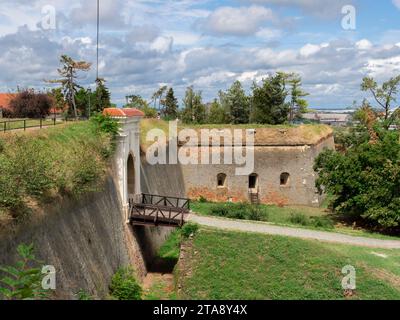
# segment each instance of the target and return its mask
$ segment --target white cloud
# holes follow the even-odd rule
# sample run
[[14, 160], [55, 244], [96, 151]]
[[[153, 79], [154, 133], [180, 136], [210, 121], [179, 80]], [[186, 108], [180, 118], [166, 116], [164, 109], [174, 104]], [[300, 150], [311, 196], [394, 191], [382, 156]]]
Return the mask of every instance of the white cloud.
[[369, 40], [365, 39], [363, 39], [361, 40], [357, 42], [356, 41], [356, 45], [357, 49], [362, 50], [367, 50], [371, 49], [373, 45], [372, 44]]
[[269, 22], [273, 22], [275, 18], [272, 10], [261, 6], [256, 6], [254, 5], [249, 7], [219, 7], [206, 18], [202, 23], [203, 28], [212, 34], [223, 35], [245, 36], [252, 35], [259, 31], [264, 23]]
[[173, 42], [173, 38], [171, 37], [158, 37], [151, 43], [150, 48], [152, 50], [154, 50], [164, 54], [165, 53], [171, 50]]
[[399, 9], [400, 9], [400, 0], [392, 0], [393, 4]]
[[315, 54], [320, 51], [321, 47], [320, 45], [307, 44], [300, 49], [300, 54], [305, 57], [308, 57]]

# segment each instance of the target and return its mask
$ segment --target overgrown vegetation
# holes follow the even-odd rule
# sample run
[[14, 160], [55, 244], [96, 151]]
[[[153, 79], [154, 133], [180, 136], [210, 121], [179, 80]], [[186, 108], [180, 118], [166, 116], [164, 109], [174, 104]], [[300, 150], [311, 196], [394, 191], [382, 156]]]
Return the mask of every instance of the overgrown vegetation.
[[10, 134], [5, 135], [0, 138], [0, 192], [0, 223], [11, 219], [18, 220], [23, 220], [33, 207], [41, 203], [48, 202], [57, 197], [65, 195], [78, 196], [87, 192], [98, 190], [106, 171], [108, 157], [112, 154], [113, 146], [112, 141], [115, 124], [111, 124], [109, 120], [77, 123], [33, 132]]
[[8, 300], [32, 300], [45, 299], [49, 296], [48, 292], [41, 287], [43, 275], [41, 272], [40, 263], [35, 257], [33, 244], [30, 245], [20, 244], [17, 249], [20, 259], [14, 266], [0, 267], [0, 271], [5, 275], [0, 280], [0, 298]]
[[[193, 240], [189, 251], [187, 252], [185, 270], [179, 270], [179, 282], [181, 289], [178, 295], [179, 299], [208, 299], [212, 300], [227, 299], [261, 300], [268, 299], [279, 300], [294, 299], [298, 300], [365, 299], [400, 299], [400, 276], [398, 265], [400, 250], [383, 250], [324, 243], [281, 237], [239, 232], [227, 232], [211, 229], [201, 229]], [[356, 289], [351, 297], [347, 296], [342, 288], [341, 283], [344, 276], [341, 271], [345, 265], [353, 265], [356, 269]], [[378, 254], [387, 257], [382, 258]]]
[[110, 293], [112, 297], [118, 300], [142, 300], [142, 288], [138, 283], [135, 276], [134, 270], [130, 267], [125, 267], [127, 268], [122, 268], [117, 271], [113, 277], [111, 282], [110, 289]]

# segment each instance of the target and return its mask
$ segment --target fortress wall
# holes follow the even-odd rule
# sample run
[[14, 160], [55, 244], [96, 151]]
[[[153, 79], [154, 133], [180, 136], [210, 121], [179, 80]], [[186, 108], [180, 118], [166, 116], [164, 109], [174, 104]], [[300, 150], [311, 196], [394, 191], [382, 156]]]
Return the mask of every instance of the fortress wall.
[[[259, 197], [262, 203], [282, 205], [296, 205], [319, 206], [322, 199], [316, 192], [315, 185], [316, 174], [313, 170], [314, 161], [316, 157], [324, 148], [334, 148], [333, 138], [329, 137], [315, 146], [286, 146], [282, 147], [276, 146], [260, 146], [255, 148], [255, 160], [254, 173], [258, 174], [258, 179]], [[188, 165], [182, 166], [183, 177], [187, 196], [191, 198], [198, 198], [202, 196], [209, 200], [218, 201], [226, 201], [230, 199], [233, 201], [249, 201], [248, 176], [239, 176], [235, 174], [236, 165], [203, 165]], [[217, 186], [217, 175], [221, 173], [227, 174], [226, 186], [223, 188]], [[280, 180], [280, 174], [286, 172], [290, 174], [289, 184], [281, 187]], [[221, 159], [224, 155], [221, 151]]]

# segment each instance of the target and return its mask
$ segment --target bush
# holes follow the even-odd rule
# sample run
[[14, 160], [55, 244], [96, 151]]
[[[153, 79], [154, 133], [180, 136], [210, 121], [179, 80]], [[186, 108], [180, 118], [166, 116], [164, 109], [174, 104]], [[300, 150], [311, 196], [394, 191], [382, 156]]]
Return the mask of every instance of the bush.
[[91, 117], [91, 121], [96, 124], [101, 131], [105, 133], [112, 134], [110, 135], [115, 136], [117, 135], [119, 130], [119, 126], [118, 122], [108, 115], [104, 115], [100, 113], [99, 113]]
[[289, 219], [290, 222], [294, 224], [303, 225], [301, 226], [306, 226], [310, 224], [309, 220], [307, 216], [301, 213], [292, 213]]
[[32, 267], [32, 265], [37, 265], [40, 263], [35, 259], [33, 243], [30, 245], [20, 244], [17, 249], [20, 259], [14, 266], [0, 267], [0, 271], [6, 274], [3, 278], [0, 278], [0, 298], [8, 300], [21, 300], [44, 299], [48, 297], [48, 293], [42, 287], [42, 278], [43, 276], [39, 267]]
[[184, 225], [181, 230], [181, 234], [184, 238], [188, 238], [196, 234], [199, 228], [198, 224], [193, 223], [189, 222]]
[[[198, 202], [203, 203], [208, 203], [209, 202], [204, 196], [200, 196], [200, 197], [198, 201]], [[1, 144], [0, 147], [1, 149]]]
[[14, 117], [29, 118], [43, 118], [49, 115], [52, 107], [52, 100], [47, 94], [43, 93], [35, 93], [34, 90], [25, 90], [20, 93], [14, 98], [10, 102], [10, 106], [12, 113]]
[[268, 221], [268, 213], [264, 210], [262, 206], [257, 205], [253, 205], [249, 203], [217, 203], [213, 204], [210, 210], [211, 215], [229, 218], [234, 219], [248, 220], [261, 221]]
[[113, 277], [111, 282], [110, 289], [110, 294], [118, 300], [141, 300], [142, 294], [142, 290], [141, 286], [137, 282], [133, 270], [130, 266], [126, 268], [119, 269]]
[[326, 217], [311, 217], [311, 224], [312, 226], [317, 228], [332, 229], [334, 228], [334, 223], [330, 218]]

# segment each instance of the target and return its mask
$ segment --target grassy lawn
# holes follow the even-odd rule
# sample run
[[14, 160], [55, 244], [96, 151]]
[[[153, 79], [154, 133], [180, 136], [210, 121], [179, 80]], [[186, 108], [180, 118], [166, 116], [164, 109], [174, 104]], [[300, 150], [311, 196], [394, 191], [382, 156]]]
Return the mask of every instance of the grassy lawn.
[[[400, 250], [383, 250], [326, 244], [320, 242], [246, 233], [230, 232], [201, 228], [189, 247], [189, 254], [185, 262], [185, 270], [179, 270], [179, 282], [182, 288], [178, 295], [180, 299], [270, 299], [276, 300], [297, 299], [322, 299], [326, 300], [337, 299], [400, 299]], [[341, 284], [343, 276], [340, 270], [347, 265], [353, 265], [356, 269], [357, 288], [352, 297], [345, 297]]]
[[[299, 206], [294, 206], [280, 207], [272, 205], [260, 205], [260, 209], [261, 215], [259, 221], [271, 223], [284, 226], [289, 226], [326, 231], [342, 233], [344, 234], [358, 236], [385, 239], [398, 240], [400, 237], [385, 235], [360, 228], [355, 229], [345, 224], [341, 223], [339, 217], [333, 214], [326, 208], [318, 208]], [[230, 204], [219, 204], [204, 202], [192, 202], [191, 207], [192, 211], [201, 215], [217, 215], [213, 209], [216, 206], [230, 206]], [[226, 218], [238, 218], [234, 215], [228, 216]]]

